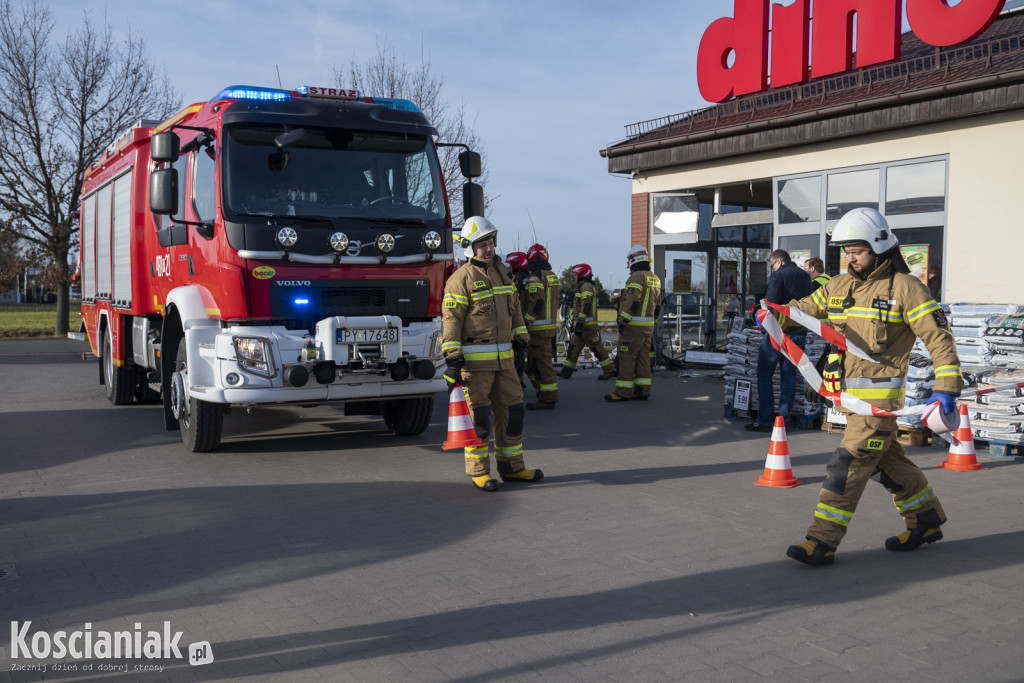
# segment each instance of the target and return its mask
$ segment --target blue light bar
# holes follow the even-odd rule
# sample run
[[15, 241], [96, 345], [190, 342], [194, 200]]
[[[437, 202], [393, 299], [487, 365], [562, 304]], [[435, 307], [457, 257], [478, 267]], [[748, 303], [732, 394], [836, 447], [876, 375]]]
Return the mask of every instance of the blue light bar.
[[411, 101], [405, 99], [391, 98], [374, 97], [365, 99], [377, 104], [381, 104], [393, 109], [418, 113], [422, 113], [421, 109]]
[[228, 99], [244, 99], [266, 101], [283, 101], [290, 100], [292, 95], [289, 91], [260, 87], [235, 85], [227, 88], [220, 92], [213, 100]]
[[306, 305], [310, 302], [308, 298], [298, 298], [293, 301], [297, 305]]

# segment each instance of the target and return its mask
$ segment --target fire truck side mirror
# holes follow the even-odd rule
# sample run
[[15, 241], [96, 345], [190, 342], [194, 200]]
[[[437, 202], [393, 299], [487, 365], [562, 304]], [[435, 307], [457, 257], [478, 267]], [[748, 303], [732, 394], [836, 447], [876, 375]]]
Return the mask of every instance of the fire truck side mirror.
[[[482, 176], [482, 171], [481, 154], [467, 150], [459, 153], [459, 162], [462, 175], [467, 178], [476, 178]], [[469, 215], [483, 215], [481, 214], [466, 214]]]
[[149, 194], [150, 210], [156, 214], [174, 216], [178, 211], [178, 173], [176, 168], [164, 168], [153, 171], [150, 177]]
[[471, 182], [465, 182], [462, 188], [463, 198], [463, 215], [468, 217], [471, 216], [483, 216], [485, 206], [483, 189], [481, 185]]
[[151, 141], [151, 158], [157, 162], [176, 162], [180, 155], [180, 140], [175, 132], [169, 131], [153, 134]]

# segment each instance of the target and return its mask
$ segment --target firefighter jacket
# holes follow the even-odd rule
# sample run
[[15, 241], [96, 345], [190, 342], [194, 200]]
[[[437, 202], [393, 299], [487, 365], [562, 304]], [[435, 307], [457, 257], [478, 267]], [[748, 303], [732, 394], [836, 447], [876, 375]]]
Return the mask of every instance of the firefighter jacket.
[[645, 328], [652, 334], [657, 313], [660, 308], [662, 298], [661, 281], [651, 270], [636, 270], [630, 274], [620, 297], [617, 323], [629, 329]]
[[585, 326], [597, 324], [597, 306], [595, 285], [589, 280], [584, 280], [579, 283], [574, 299], [574, 303], [571, 315], [573, 324], [579, 323]]
[[557, 331], [557, 321], [560, 293], [559, 278], [549, 269], [538, 269], [532, 273], [525, 286], [523, 308], [523, 316], [530, 334], [545, 337], [554, 337]]
[[514, 367], [513, 338], [518, 337], [525, 345], [529, 338], [514, 285], [506, 266], [495, 259], [485, 260], [473, 258], [455, 272], [447, 282], [443, 302], [442, 331], [442, 353], [447, 357], [460, 353], [465, 357], [465, 369], [471, 371], [494, 371]]
[[847, 353], [843, 362], [842, 390], [883, 409], [894, 410], [903, 406], [910, 353], [917, 337], [921, 338], [934, 362], [936, 380], [933, 391], [959, 395], [964, 385], [954, 340], [945, 314], [922, 283], [908, 274], [895, 272], [891, 263], [886, 261], [865, 278], [849, 273], [836, 276], [809, 296], [789, 304], [819, 319], [825, 320], [842, 335], [879, 362], [873, 363]]

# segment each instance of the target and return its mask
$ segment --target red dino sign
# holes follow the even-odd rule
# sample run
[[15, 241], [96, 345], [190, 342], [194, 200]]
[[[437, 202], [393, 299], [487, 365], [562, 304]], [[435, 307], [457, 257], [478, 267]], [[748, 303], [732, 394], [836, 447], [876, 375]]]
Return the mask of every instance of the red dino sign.
[[[768, 89], [769, 51], [769, 15], [771, 20], [771, 88], [807, 82], [809, 66], [811, 79], [851, 70], [854, 50], [853, 19], [857, 21], [857, 67], [861, 68], [900, 59], [902, 0], [816, 0], [811, 20], [811, 0], [795, 0], [787, 6], [775, 4], [770, 0], [734, 0], [734, 17], [719, 18], [706, 29], [700, 43], [697, 60], [698, 84], [702, 96], [709, 102], [723, 102], [733, 97]], [[934, 46], [950, 46], [970, 41], [982, 34], [995, 21], [1006, 0], [963, 0], [951, 6], [952, 0], [907, 0], [907, 17], [912, 31], [923, 41]]]

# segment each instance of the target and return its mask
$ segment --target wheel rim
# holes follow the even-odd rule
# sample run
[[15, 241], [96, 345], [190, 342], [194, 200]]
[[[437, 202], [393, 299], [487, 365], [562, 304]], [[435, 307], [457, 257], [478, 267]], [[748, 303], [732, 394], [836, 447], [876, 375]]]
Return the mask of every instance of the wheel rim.
[[184, 384], [187, 380], [187, 363], [183, 360], [179, 365], [177, 371], [172, 375], [171, 382], [171, 395], [170, 400], [172, 412], [177, 420], [181, 423], [181, 426], [187, 429], [189, 425], [188, 404], [188, 400], [185, 393]]

